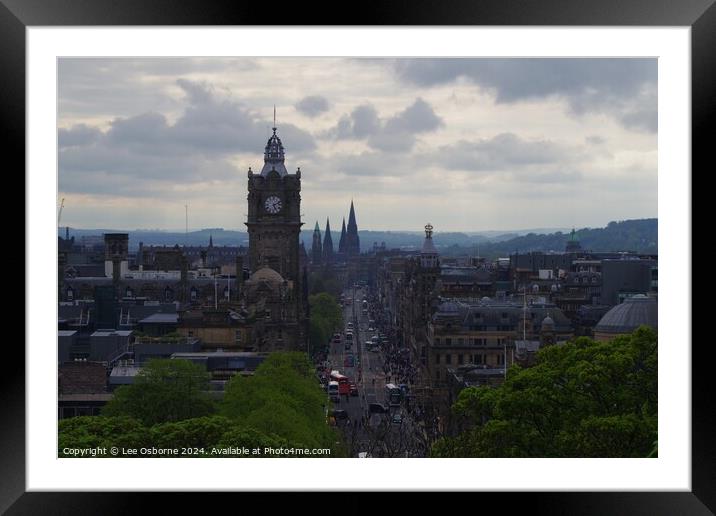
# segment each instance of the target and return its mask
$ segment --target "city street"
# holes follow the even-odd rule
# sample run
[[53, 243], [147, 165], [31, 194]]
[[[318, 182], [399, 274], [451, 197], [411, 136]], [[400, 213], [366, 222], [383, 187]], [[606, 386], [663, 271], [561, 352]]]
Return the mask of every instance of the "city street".
[[[331, 402], [332, 409], [346, 410], [349, 418], [337, 420], [337, 425], [342, 428], [352, 457], [357, 457], [360, 452], [368, 452], [372, 457], [423, 456], [422, 452], [418, 454], [415, 436], [416, 428], [408, 416], [403, 406], [390, 407], [387, 414], [369, 413], [369, 404], [376, 403], [389, 407], [385, 385], [394, 379], [390, 378], [390, 371], [386, 371], [384, 349], [383, 345], [375, 351], [370, 351], [366, 342], [378, 333], [378, 328], [369, 331], [369, 310], [364, 310], [363, 300], [368, 289], [354, 287], [344, 291], [344, 330], [341, 335], [341, 343], [331, 342], [328, 369], [339, 371], [358, 387], [358, 396], [343, 395], [337, 403]], [[352, 322], [353, 344], [346, 350], [346, 330]], [[345, 367], [346, 359], [351, 354], [354, 358], [354, 367]], [[393, 422], [393, 417], [396, 413], [402, 415], [402, 423]]]

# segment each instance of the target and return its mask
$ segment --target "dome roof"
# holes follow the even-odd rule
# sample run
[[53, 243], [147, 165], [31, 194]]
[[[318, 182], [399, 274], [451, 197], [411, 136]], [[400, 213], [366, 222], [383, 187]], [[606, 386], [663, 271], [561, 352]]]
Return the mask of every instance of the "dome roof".
[[276, 133], [276, 127], [273, 127], [273, 134], [269, 139], [266, 145], [265, 150], [264, 159], [265, 163], [261, 171], [261, 175], [265, 177], [273, 170], [274, 170], [282, 177], [288, 174], [287, 170], [284, 163], [285, 159], [285, 153], [284, 148], [280, 139]]
[[542, 329], [553, 329], [555, 325], [555, 322], [549, 315], [543, 319], [542, 324]]
[[637, 295], [632, 297], [625, 299], [623, 303], [616, 306], [609, 310], [601, 319], [595, 328], [595, 332], [619, 334], [628, 333], [643, 325], [649, 326], [655, 329], [658, 327], [658, 307], [657, 300], [643, 295]]
[[250, 281], [266, 281], [272, 283], [281, 283], [284, 281], [281, 275], [276, 271], [268, 266], [264, 266], [255, 271], [250, 277]]

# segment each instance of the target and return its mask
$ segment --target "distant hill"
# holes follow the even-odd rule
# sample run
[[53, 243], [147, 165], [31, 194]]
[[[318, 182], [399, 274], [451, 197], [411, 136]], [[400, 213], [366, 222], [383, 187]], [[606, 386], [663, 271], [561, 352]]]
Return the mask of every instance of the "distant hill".
[[[521, 231], [502, 232], [498, 231], [488, 231], [480, 233], [446, 232], [434, 234], [434, 242], [440, 253], [445, 255], [476, 254], [489, 258], [508, 255], [515, 252], [544, 251], [563, 252], [570, 233], [559, 231], [544, 234], [532, 232], [523, 235]], [[583, 249], [595, 251], [631, 251], [656, 254], [658, 247], [658, 227], [657, 218], [611, 222], [604, 228], [585, 228], [575, 231]], [[189, 233], [174, 231], [144, 230], [78, 229], [70, 228], [70, 235], [79, 240], [82, 236], [99, 235], [108, 232], [128, 232], [130, 250], [136, 250], [140, 241], [145, 245], [172, 245], [208, 246], [210, 235], [215, 246], [248, 246], [248, 233], [218, 228], [207, 228]], [[386, 231], [359, 231], [362, 252], [370, 250], [374, 242], [380, 246], [384, 241], [387, 248], [419, 249], [424, 239], [424, 232]], [[300, 237], [309, 252], [312, 242], [312, 230], [303, 230]], [[336, 251], [341, 232], [331, 231]], [[58, 235], [64, 237], [66, 229], [60, 228]]]
[[[630, 251], [647, 254], [658, 254], [658, 218], [611, 222], [604, 228], [584, 228], [576, 231], [576, 237], [580, 242], [582, 249], [598, 252], [609, 252]], [[523, 253], [534, 251], [551, 252], [563, 252], [567, 241], [570, 237], [570, 233], [558, 231], [554, 233], [546, 234], [531, 233], [498, 242], [488, 242], [479, 246], [480, 255], [491, 259], [500, 256], [508, 256], [516, 251]], [[444, 250], [446, 254], [451, 255], [464, 254], [464, 250], [452, 246]]]

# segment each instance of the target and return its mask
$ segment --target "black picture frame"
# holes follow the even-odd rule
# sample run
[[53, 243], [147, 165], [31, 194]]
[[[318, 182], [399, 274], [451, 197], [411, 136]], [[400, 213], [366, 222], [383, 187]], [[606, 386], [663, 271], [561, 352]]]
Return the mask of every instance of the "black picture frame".
[[[690, 26], [692, 33], [692, 170], [705, 168], [712, 145], [710, 135], [716, 133], [713, 114], [716, 106], [716, 7], [713, 0], [554, 0], [425, 1], [364, 3], [349, 12], [319, 3], [292, 3], [286, 4], [213, 1], [131, 0], [0, 0], [0, 119], [6, 163], [14, 156], [15, 170], [25, 169], [25, 30], [27, 26], [196, 25], [488, 25], [615, 26]], [[511, 510], [521, 506], [536, 514], [712, 514], [716, 509], [716, 402], [711, 390], [707, 340], [692, 346], [690, 341], [669, 344], [692, 348], [692, 492], [515, 493], [480, 494], [480, 503], [492, 498], [502, 505], [508, 497]], [[0, 510], [12, 514], [92, 514], [131, 513], [160, 495], [115, 493], [25, 493], [25, 350], [8, 338], [3, 359], [9, 364], [1, 375], [0, 402], [2, 417], [0, 447]], [[185, 497], [172, 492], [172, 496], [162, 495], [163, 513], [185, 502]], [[358, 492], [343, 497], [343, 506], [360, 506]], [[242, 507], [250, 507], [261, 501], [242, 493]], [[26, 307], [32, 310], [31, 298]]]

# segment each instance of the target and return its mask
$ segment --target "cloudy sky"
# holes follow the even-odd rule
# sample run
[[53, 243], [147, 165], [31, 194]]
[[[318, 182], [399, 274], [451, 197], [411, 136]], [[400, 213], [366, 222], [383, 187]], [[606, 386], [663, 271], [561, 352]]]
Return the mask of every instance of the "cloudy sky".
[[277, 128], [286, 150], [286, 166], [290, 172], [302, 168], [302, 218], [309, 228], [330, 216], [333, 229], [339, 229], [351, 200], [355, 201], [359, 229], [419, 230], [430, 221], [438, 231], [504, 230], [543, 227], [602, 227], [612, 220], [657, 217], [657, 61], [653, 59], [463, 59], [213, 58], [70, 59], [60, 59], [58, 96], [59, 198], [65, 197], [62, 224], [77, 228], [148, 229], [185, 229], [185, 204], [189, 205], [189, 230], [212, 227], [245, 229], [248, 167], [260, 171], [276, 105]]

